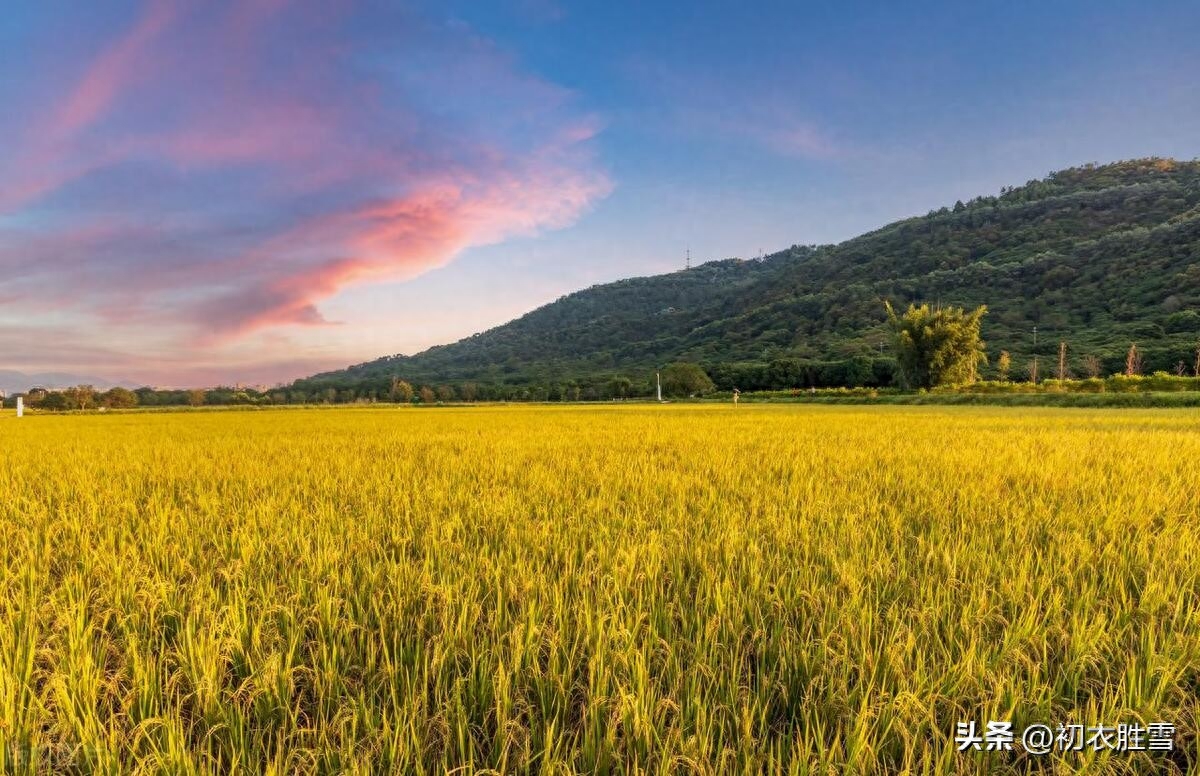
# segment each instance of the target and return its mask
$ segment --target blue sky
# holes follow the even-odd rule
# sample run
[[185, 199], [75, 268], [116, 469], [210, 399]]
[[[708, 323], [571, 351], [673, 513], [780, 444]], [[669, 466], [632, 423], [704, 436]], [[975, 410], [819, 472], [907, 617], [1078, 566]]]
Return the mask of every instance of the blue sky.
[[795, 243], [834, 242], [898, 219], [1084, 162], [1157, 155], [1194, 159], [1200, 152], [1200, 7], [1193, 3], [758, 3], [616, 3], [521, 0], [499, 3], [105, 0], [83, 6], [61, 2], [22, 5], [0, 19], [0, 99], [12, 107], [0, 119], [0, 368], [77, 370], [159, 384], [267, 382], [458, 339], [590, 284], [679, 268], [688, 245], [695, 261], [770, 252]]

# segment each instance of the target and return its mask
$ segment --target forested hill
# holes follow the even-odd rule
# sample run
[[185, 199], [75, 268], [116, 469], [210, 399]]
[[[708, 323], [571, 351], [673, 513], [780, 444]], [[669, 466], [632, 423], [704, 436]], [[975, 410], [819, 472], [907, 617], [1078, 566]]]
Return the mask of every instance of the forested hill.
[[744, 387], [782, 387], [809, 382], [883, 383], [889, 376], [883, 299], [990, 307], [983, 328], [990, 355], [1007, 349], [1019, 368], [1036, 351], [1048, 357], [1066, 340], [1073, 363], [1092, 355], [1104, 359], [1105, 370], [1116, 370], [1132, 341], [1146, 354], [1146, 369], [1173, 369], [1181, 360], [1191, 367], [1200, 330], [1200, 162], [1147, 159], [1073, 169], [892, 224], [834, 246], [793, 246], [760, 260], [728, 259], [664, 275], [624, 280], [573, 293], [505, 325], [410, 357], [389, 357], [300, 381], [298, 387], [381, 387], [395, 376], [416, 384], [499, 384], [552, 387], [562, 384], [597, 386], [617, 376], [643, 382], [654, 367], [676, 360], [703, 364], [719, 383], [739, 380]]

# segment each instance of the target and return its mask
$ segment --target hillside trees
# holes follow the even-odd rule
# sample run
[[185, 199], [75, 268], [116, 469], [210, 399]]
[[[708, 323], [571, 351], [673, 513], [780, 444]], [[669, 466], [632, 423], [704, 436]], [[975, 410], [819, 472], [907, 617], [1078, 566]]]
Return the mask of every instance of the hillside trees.
[[[613, 375], [652, 375], [656, 367], [679, 360], [701, 364], [722, 390], [753, 384], [759, 389], [836, 385], [887, 385], [880, 365], [894, 355], [878, 348], [888, 331], [877, 300], [888, 298], [899, 308], [935, 298], [968, 309], [987, 303], [986, 337], [993, 350], [1007, 349], [1011, 357], [1010, 379], [1024, 378], [1028, 361], [1037, 355], [1042, 376], [1055, 374], [1055, 344], [1065, 337], [1076, 355], [1095, 354], [1106, 373], [1122, 371], [1129, 342], [1137, 341], [1148, 373], [1193, 363], [1195, 339], [1200, 335], [1200, 163], [1147, 159], [1056, 172], [1046, 178], [916, 217], [892, 223], [837, 245], [794, 246], [756, 261], [725, 260], [659, 276], [621, 280], [576, 292], [500, 327], [412, 356], [393, 356], [304, 380], [296, 387], [311, 393], [331, 384], [386, 393], [389, 377], [399, 374], [414, 385], [475, 382], [483, 395], [518, 397], [524, 392], [562, 396], [568, 380], [603, 397]], [[1029, 348], [1029, 334], [1036, 323], [1048, 335], [1041, 348]], [[776, 370], [780, 362], [804, 363], [802, 370]], [[867, 375], [855, 359], [870, 358], [875, 368]]]
[[979, 366], [987, 363], [985, 345], [980, 336], [981, 321], [987, 310], [983, 305], [968, 313], [959, 307], [931, 308], [927, 303], [919, 306], [911, 304], [903, 314], [897, 314], [889, 302], [885, 302], [889, 326], [892, 332], [900, 380], [907, 388], [928, 388], [940, 385], [968, 384], [976, 380]]

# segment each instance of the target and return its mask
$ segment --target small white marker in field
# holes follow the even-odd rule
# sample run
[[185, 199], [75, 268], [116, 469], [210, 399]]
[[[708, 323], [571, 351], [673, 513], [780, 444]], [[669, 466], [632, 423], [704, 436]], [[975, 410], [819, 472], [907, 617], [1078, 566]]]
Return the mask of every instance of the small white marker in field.
[[19, 395], [16, 399], [16, 415], [18, 418], [23, 417], [24, 406], [23, 403], [23, 397]]

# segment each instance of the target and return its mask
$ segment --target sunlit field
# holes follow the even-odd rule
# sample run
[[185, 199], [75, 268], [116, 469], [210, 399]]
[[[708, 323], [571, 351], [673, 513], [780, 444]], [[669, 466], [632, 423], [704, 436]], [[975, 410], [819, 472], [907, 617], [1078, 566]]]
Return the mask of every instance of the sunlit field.
[[[411, 408], [13, 417], [0, 418], [0, 773], [475, 773], [743, 773], [1186, 772], [1200, 762], [1200, 413], [1194, 411], [681, 406]], [[1173, 752], [1077, 753], [957, 752], [955, 724], [969, 720], [1056, 724], [1173, 723]]]

